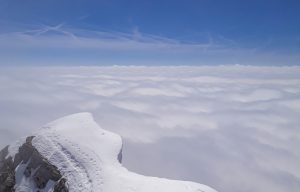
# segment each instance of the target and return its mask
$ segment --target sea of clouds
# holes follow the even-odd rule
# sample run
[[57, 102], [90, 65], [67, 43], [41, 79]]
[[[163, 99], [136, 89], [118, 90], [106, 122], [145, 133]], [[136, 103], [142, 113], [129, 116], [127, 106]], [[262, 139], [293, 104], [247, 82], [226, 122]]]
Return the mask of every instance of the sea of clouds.
[[169, 67], [116, 66], [108, 67], [47, 67], [1, 68], [0, 75], [0, 148], [23, 136], [29, 135], [44, 124], [57, 118], [73, 113], [85, 111], [92, 112], [96, 120], [103, 128], [120, 134], [124, 139], [123, 164], [129, 169], [142, 174], [184, 180], [189, 180], [209, 185], [221, 192], [299, 192], [300, 186], [300, 67], [262, 67], [231, 65], [233, 66]]

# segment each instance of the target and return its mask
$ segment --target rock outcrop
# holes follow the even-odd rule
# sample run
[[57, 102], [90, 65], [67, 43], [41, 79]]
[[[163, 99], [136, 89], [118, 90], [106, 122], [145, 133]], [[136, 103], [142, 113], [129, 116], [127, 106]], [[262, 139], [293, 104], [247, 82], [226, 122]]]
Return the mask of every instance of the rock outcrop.
[[27, 137], [26, 141], [23, 145], [19, 147], [19, 150], [15, 157], [8, 156], [8, 145], [0, 151], [0, 192], [10, 192], [15, 191], [15, 187], [16, 181], [15, 173], [19, 166], [25, 166], [24, 172], [22, 174], [27, 178], [31, 179], [35, 183], [36, 188], [41, 189], [45, 188], [47, 184], [50, 180], [56, 182], [53, 191], [58, 192], [68, 192], [67, 181], [62, 175], [56, 166], [52, 165], [46, 158], [44, 158], [32, 144], [32, 140], [35, 136]]
[[0, 151], [0, 192], [10, 192], [14, 191], [15, 179], [15, 175], [12, 157], [7, 157], [8, 153], [8, 146], [5, 147], [5, 148]]

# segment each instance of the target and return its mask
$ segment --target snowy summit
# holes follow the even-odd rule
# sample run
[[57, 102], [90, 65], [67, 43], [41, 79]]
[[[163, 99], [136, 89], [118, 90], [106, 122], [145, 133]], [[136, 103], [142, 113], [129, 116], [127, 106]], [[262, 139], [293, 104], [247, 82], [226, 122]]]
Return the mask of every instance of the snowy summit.
[[32, 136], [26, 138], [26, 141], [21, 140], [10, 146], [3, 149], [0, 153], [0, 191], [39, 192], [111, 192], [213, 192], [217, 191], [207, 186], [193, 182], [170, 180], [162, 178], [148, 177], [131, 172], [124, 168], [121, 163], [122, 155], [122, 141], [120, 136], [102, 129], [97, 124], [90, 113], [78, 113], [57, 120], [46, 125]]

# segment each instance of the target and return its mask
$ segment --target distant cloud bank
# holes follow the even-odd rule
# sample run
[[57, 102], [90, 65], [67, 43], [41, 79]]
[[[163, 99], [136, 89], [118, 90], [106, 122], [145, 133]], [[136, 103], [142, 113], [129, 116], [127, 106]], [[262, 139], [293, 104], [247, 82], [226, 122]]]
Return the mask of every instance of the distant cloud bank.
[[201, 41], [184, 41], [179, 39], [144, 33], [134, 28], [132, 32], [125, 32], [97, 30], [91, 30], [69, 27], [63, 24], [55, 26], [43, 26], [29, 27], [20, 31], [0, 33], [0, 65], [3, 66], [49, 66], [53, 65], [57, 66], [66, 65], [76, 66], [81, 65], [141, 65], [141, 63], [148, 65], [212, 65], [223, 64], [268, 65], [299, 65], [300, 55], [292, 53], [279, 53], [275, 51], [265, 50], [264, 45], [253, 47], [248, 47], [242, 46], [237, 42], [223, 37], [219, 35], [213, 35], [209, 33], [201, 35]]

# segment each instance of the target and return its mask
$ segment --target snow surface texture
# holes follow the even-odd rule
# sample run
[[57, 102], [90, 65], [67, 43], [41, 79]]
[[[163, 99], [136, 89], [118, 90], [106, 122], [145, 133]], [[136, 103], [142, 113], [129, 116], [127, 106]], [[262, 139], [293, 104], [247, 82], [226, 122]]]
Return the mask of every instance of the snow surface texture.
[[22, 136], [29, 135], [33, 130], [54, 119], [70, 114], [90, 110], [102, 128], [116, 133], [122, 136], [124, 144], [123, 149], [124, 153], [123, 164], [128, 169], [141, 174], [181, 180], [189, 180], [209, 185], [222, 192], [299, 192], [300, 186], [300, 118], [300, 67], [257, 67], [253, 66], [171, 67], [72, 67], [0, 69], [0, 146], [3, 147]]
[[121, 151], [122, 147], [122, 141], [120, 136], [104, 130], [99, 127], [94, 121], [90, 113], [79, 113], [62, 118], [50, 123], [37, 132], [32, 142], [34, 147], [46, 158], [59, 169], [68, 182], [70, 192], [148, 192], [159, 191], [163, 192], [167, 191], [178, 192], [216, 192], [216, 191], [204, 185], [191, 182], [176, 181], [152, 177], [147, 177], [130, 172], [122, 166], [118, 160], [118, 155]]

